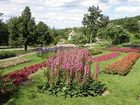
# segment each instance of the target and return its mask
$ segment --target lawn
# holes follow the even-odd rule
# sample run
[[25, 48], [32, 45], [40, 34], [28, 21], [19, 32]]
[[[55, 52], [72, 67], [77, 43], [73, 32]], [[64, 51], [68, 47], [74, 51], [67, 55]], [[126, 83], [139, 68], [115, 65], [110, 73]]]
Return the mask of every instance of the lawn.
[[[30, 80], [23, 85], [19, 87], [18, 91], [14, 94], [13, 98], [12, 98], [5, 104], [8, 105], [139, 105], [140, 103], [140, 101], [137, 100], [137, 96], [140, 95], [140, 81], [139, 83], [140, 77], [140, 58], [133, 67], [133, 68], [130, 73], [126, 76], [122, 76], [116, 75], [107, 74], [103, 72], [99, 75], [99, 80], [106, 84], [108, 90], [110, 94], [106, 96], [90, 97], [70, 98], [66, 98], [60, 97], [50, 96], [47, 94], [40, 92], [37, 87], [45, 82], [46, 79], [43, 74], [44, 72], [45, 71], [41, 70], [35, 73], [31, 76], [31, 80]], [[6, 69], [4, 73], [6, 74], [12, 71], [17, 70], [28, 65], [44, 61], [36, 56], [35, 54], [28, 56], [27, 57], [32, 59], [32, 61], [30, 62]], [[104, 70], [105, 65], [106, 65], [115, 61], [128, 54], [126, 53], [121, 53], [121, 55], [119, 57], [106, 61], [100, 63], [101, 70]], [[104, 52], [105, 55], [108, 52]]]

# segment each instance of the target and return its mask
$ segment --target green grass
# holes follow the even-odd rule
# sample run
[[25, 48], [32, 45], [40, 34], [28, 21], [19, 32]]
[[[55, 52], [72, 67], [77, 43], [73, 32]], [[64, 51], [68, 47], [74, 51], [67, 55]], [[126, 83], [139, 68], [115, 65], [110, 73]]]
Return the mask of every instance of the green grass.
[[[106, 84], [107, 87], [110, 94], [106, 96], [90, 97], [80, 98], [82, 97], [76, 98], [67, 98], [51, 96], [48, 95], [39, 91], [37, 88], [37, 86], [43, 84], [43, 81], [44, 83], [46, 79], [43, 74], [43, 72], [45, 71], [41, 70], [37, 72], [32, 75], [32, 82], [30, 82], [24, 85], [20, 86], [18, 91], [15, 94], [6, 104], [7, 105], [140, 105], [140, 101], [136, 100], [137, 97], [140, 93], [140, 58], [133, 67], [133, 68], [127, 76], [123, 76], [107, 74], [102, 72], [99, 76], [99, 80]], [[111, 60], [103, 62], [100, 65], [102, 69], [103, 69], [106, 64], [111, 63], [117, 60], [126, 55], [126, 53], [122, 53], [120, 56]], [[35, 55], [32, 55], [33, 58], [36, 58], [36, 61], [40, 62], [41, 61], [40, 59], [35, 57]], [[12, 69], [11, 70], [15, 68], [10, 68]], [[33, 61], [34, 63], [36, 62], [34, 61]], [[16, 69], [17, 67], [17, 66], [15, 67]]]

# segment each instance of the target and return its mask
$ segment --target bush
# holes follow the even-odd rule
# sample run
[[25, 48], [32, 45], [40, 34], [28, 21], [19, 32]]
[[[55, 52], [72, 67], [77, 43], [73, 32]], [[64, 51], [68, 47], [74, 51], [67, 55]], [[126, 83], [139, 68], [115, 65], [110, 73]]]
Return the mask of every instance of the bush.
[[2, 75], [1, 73], [0, 76], [0, 104], [4, 105], [2, 104], [4, 103], [13, 95], [15, 90], [16, 90], [16, 86], [12, 84], [11, 80], [7, 79], [3, 76]]
[[16, 55], [16, 53], [12, 51], [0, 51], [0, 59], [10, 58], [11, 57], [15, 57]]
[[48, 61], [48, 68], [47, 68], [45, 73], [47, 80], [42, 89], [43, 91], [48, 93], [52, 95], [68, 97], [80, 97], [91, 96], [95, 96], [102, 95], [102, 94], [106, 88], [105, 85], [100, 82], [96, 81], [93, 77], [93, 75], [90, 70], [91, 66], [91, 58], [89, 53], [88, 50], [84, 49], [73, 49], [69, 50], [56, 52], [58, 53], [56, 55], [49, 58]]
[[93, 49], [89, 49], [90, 54], [93, 55], [97, 55], [102, 53], [102, 51]]

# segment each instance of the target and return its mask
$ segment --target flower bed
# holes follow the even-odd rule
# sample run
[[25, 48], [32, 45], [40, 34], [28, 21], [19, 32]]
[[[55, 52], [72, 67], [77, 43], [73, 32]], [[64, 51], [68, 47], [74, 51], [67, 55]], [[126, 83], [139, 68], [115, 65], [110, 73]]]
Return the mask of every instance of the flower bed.
[[47, 79], [47, 81], [43, 86], [42, 90], [52, 95], [62, 95], [65, 97], [70, 96], [68, 97], [89, 96], [95, 96], [100, 95], [104, 92], [105, 88], [103, 84], [94, 80], [93, 75], [90, 70], [92, 62], [92, 60], [88, 50], [86, 49], [70, 49], [68, 50], [62, 51], [58, 51], [55, 56], [53, 56], [49, 58], [47, 63], [48, 67], [45, 74]]
[[17, 71], [15, 71], [9, 74], [7, 77], [8, 78], [12, 79], [13, 83], [17, 85], [21, 84], [28, 79], [29, 75], [36, 72], [37, 71], [41, 69], [42, 69], [42, 68], [47, 66], [46, 62], [42, 62], [42, 63], [31, 65], [33, 66], [26, 67]]
[[128, 47], [116, 48], [118, 47], [115, 47], [111, 48], [111, 51], [115, 51], [126, 52], [140, 52], [140, 49]]
[[125, 75], [131, 70], [133, 65], [134, 65], [136, 61], [140, 56], [140, 54], [136, 53], [131, 53], [121, 59], [117, 61], [112, 64], [107, 65], [105, 68], [105, 72], [108, 73], [116, 74]]
[[112, 59], [117, 57], [121, 54], [119, 53], [108, 53], [110, 54], [101, 55], [103, 56], [93, 57], [93, 61], [100, 62]]
[[11, 60], [1, 61], [0, 64], [0, 68], [2, 68], [2, 69], [10, 67], [15, 66], [19, 64], [25, 63], [31, 61], [28, 59], [23, 58], [20, 58]]
[[49, 55], [45, 55], [52, 52], [56, 53], [57, 51], [61, 51], [67, 49], [72, 48], [74, 47], [69, 47], [57, 46], [59, 47], [55, 47], [45, 48], [39, 48], [35, 51], [37, 51], [37, 56], [44, 58], [47, 58], [48, 56]]

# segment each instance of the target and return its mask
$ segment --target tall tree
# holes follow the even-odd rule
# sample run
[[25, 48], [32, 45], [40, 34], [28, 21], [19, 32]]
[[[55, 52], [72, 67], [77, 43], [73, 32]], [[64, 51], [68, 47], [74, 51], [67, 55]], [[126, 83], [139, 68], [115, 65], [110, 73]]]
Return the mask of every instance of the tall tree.
[[27, 5], [22, 13], [22, 14], [20, 18], [21, 23], [20, 21], [20, 28], [19, 26], [20, 30], [19, 28], [20, 32], [21, 36], [22, 34], [23, 45], [24, 43], [24, 49], [27, 50], [27, 46], [31, 43], [33, 35], [34, 35], [35, 23], [34, 18], [31, 17], [31, 14], [30, 9]]
[[[8, 31], [7, 24], [6, 25], [3, 21], [2, 23], [2, 20], [0, 20], [0, 45], [7, 45], [8, 46], [9, 35]], [[0, 13], [0, 16], [4, 15], [2, 14], [4, 13]]]
[[2, 45], [6, 46], [4, 45], [8, 46], [9, 35], [8, 31], [7, 24], [6, 25], [3, 21], [2, 23], [2, 20], [0, 20], [0, 45]]
[[98, 30], [99, 29], [103, 27], [107, 27], [106, 26], [109, 22], [109, 17], [103, 15], [101, 9], [100, 11], [99, 7], [91, 6], [93, 7], [89, 7], [88, 11], [89, 13], [84, 15], [83, 21], [82, 22], [84, 26], [85, 27], [87, 32], [86, 32], [89, 36], [88, 35], [90, 42], [91, 44], [93, 40], [94, 41], [95, 38]]
[[20, 33], [19, 29], [20, 25], [20, 21], [18, 17], [11, 17], [13, 18], [9, 19], [8, 23], [6, 24], [8, 24], [9, 38], [9, 45], [13, 47], [21, 47], [23, 43], [21, 34]]
[[49, 28], [45, 23], [41, 22], [39, 22], [36, 27], [36, 36], [37, 44], [40, 44], [42, 48], [43, 44], [47, 44], [47, 45], [52, 41], [52, 37], [51, 37], [49, 32]]

